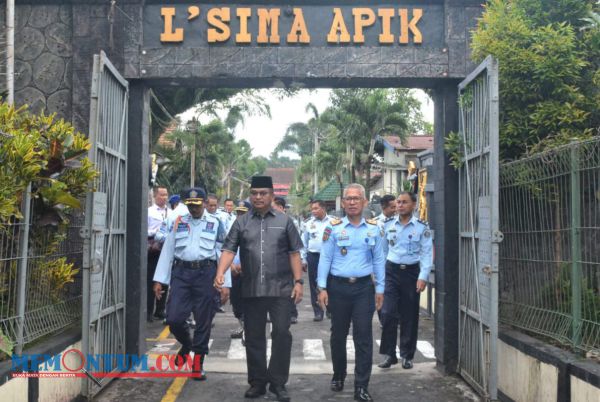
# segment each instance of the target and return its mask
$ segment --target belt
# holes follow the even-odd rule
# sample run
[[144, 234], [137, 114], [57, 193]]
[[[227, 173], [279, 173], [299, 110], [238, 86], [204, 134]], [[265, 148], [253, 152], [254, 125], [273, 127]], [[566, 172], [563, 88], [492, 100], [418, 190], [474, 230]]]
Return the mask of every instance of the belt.
[[353, 284], [372, 280], [372, 279], [371, 275], [369, 275], [361, 277], [344, 277], [332, 275], [329, 275], [329, 278], [338, 282]]
[[397, 267], [401, 270], [410, 269], [416, 269], [420, 268], [420, 267], [419, 263], [411, 264], [397, 264], [390, 261], [389, 262], [392, 266]]
[[320, 255], [320, 252], [316, 252], [308, 251], [308, 254], [319, 255]]
[[215, 265], [216, 262], [214, 260], [208, 259], [192, 261], [185, 261], [176, 258], [174, 261], [174, 267], [181, 267], [189, 269], [196, 269], [209, 268]]

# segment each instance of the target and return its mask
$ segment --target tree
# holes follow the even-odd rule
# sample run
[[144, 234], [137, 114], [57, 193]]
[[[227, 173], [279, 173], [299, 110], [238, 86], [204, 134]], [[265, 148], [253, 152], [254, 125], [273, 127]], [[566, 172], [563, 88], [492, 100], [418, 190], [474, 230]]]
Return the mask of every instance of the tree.
[[344, 89], [342, 90], [334, 90], [332, 97], [333, 108], [341, 110], [341, 126], [351, 144], [351, 148], [356, 152], [352, 161], [359, 174], [357, 178], [365, 184], [367, 198], [370, 198], [370, 183], [371, 167], [374, 160], [376, 142], [384, 135], [397, 135], [403, 140], [411, 133], [423, 128], [422, 117], [419, 110], [420, 102], [412, 96], [409, 90], [405, 89]]
[[[248, 170], [252, 170], [248, 175], [263, 172], [266, 167], [265, 158], [251, 158], [251, 149], [248, 143], [244, 141], [236, 142], [233, 134], [236, 127], [244, 122], [246, 116], [257, 114], [270, 115], [270, 109], [259, 90], [217, 89], [185, 89], [164, 89], [159, 93], [153, 95], [153, 123], [154, 127], [152, 151], [158, 153], [170, 162], [158, 171], [157, 184], [166, 186], [171, 192], [178, 192], [189, 186], [192, 149], [195, 153], [196, 167], [195, 184], [219, 195], [226, 195], [228, 190], [234, 194], [241, 194], [240, 187], [241, 183], [234, 180]], [[196, 126], [192, 131], [179, 129], [167, 136], [176, 143], [174, 148], [165, 147], [156, 143], [159, 137], [173, 120], [173, 114], [181, 112], [190, 108], [194, 109], [197, 118], [209, 116], [213, 119], [202, 125], [198, 120]], [[280, 96], [286, 96], [288, 92], [281, 92]]]
[[547, 146], [553, 146], [597, 134], [600, 126], [600, 90], [600, 31], [596, 25], [589, 26], [589, 19], [593, 14], [593, 8], [598, 6], [595, 0], [493, 0], [486, 4], [484, 13], [473, 36], [472, 48], [474, 61], [482, 61], [489, 53], [498, 59], [500, 71], [500, 138], [501, 154], [504, 159], [517, 158], [528, 152], [538, 151]]
[[[276, 149], [276, 153], [285, 150], [298, 153], [302, 159], [297, 173], [299, 178], [306, 178], [311, 171], [312, 164], [316, 159], [316, 166], [322, 180], [328, 180], [335, 176], [341, 184], [344, 167], [351, 175], [351, 181], [363, 182], [368, 191], [371, 167], [375, 157], [375, 143], [384, 135], [392, 134], [405, 138], [408, 134], [424, 130], [424, 124], [420, 109], [420, 102], [406, 89], [338, 89], [333, 91], [331, 99], [332, 105], [320, 114], [315, 112], [308, 122], [300, 122], [290, 125], [284, 137]], [[306, 187], [306, 180], [302, 180], [300, 192], [304, 194], [309, 191]], [[315, 132], [320, 140], [318, 151], [315, 155]], [[307, 110], [313, 110], [312, 106], [307, 104]]]

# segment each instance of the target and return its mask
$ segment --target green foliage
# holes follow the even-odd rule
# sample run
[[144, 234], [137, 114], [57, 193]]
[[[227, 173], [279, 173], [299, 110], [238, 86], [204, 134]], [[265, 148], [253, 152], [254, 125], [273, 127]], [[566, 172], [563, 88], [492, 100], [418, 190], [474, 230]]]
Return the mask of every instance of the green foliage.
[[[557, 271], [558, 271], [554, 280], [541, 290], [539, 296], [541, 305], [568, 315], [572, 314], [573, 297], [572, 278], [572, 265], [568, 263], [561, 263]], [[589, 279], [585, 277], [581, 279], [581, 319], [594, 322], [600, 322], [600, 294]]]
[[86, 193], [91, 182], [97, 174], [89, 160], [83, 156], [89, 150], [89, 143], [82, 134], [76, 133], [72, 125], [61, 119], [56, 119], [54, 115], [31, 115], [25, 107], [17, 109], [5, 103], [0, 103], [0, 228], [15, 218], [21, 218], [20, 205], [24, 193], [29, 183], [32, 183], [32, 196], [34, 200], [34, 214], [33, 221], [43, 225], [48, 224], [57, 225], [66, 220], [66, 213], [81, 206], [79, 201]]
[[[41, 271], [43, 276], [41, 282], [49, 287], [50, 291], [50, 295], [54, 303], [60, 301], [65, 287], [68, 283], [73, 283], [79, 270], [75, 267], [73, 263], [68, 263], [65, 257], [60, 257], [43, 263], [44, 265]], [[29, 300], [36, 300], [33, 297]]]
[[[307, 104], [307, 109], [313, 110], [313, 117], [306, 123], [293, 123], [288, 129], [284, 137], [275, 150], [275, 155], [282, 151], [291, 151], [300, 155], [301, 161], [297, 171], [297, 180], [301, 187], [299, 194], [306, 197], [311, 194], [313, 185], [308, 178], [312, 175], [315, 165], [322, 184], [335, 177], [340, 182], [343, 171], [349, 172], [351, 181], [362, 182], [368, 188], [367, 180], [370, 176], [371, 166], [375, 161], [375, 146], [381, 137], [387, 135], [394, 135], [404, 138], [410, 134], [423, 131], [427, 129], [420, 111], [420, 102], [406, 89], [337, 89], [332, 92], [331, 105], [320, 116], [312, 106]], [[319, 138], [319, 152], [315, 155], [315, 137]]]
[[199, 125], [195, 131], [177, 130], [168, 136], [175, 142], [175, 148], [156, 146], [156, 151], [170, 161], [159, 172], [157, 179], [157, 184], [166, 186], [170, 193], [178, 193], [189, 186], [190, 178], [191, 152], [195, 149], [195, 184], [204, 188], [209, 192], [214, 192], [221, 197], [226, 196], [227, 183], [229, 179], [230, 196], [240, 198], [246, 189], [236, 178], [243, 180], [254, 174], [262, 173], [266, 169], [267, 159], [259, 157], [250, 157], [252, 150], [248, 142], [244, 140], [236, 141], [230, 128], [220, 119], [214, 119], [208, 123]]
[[[10, 293], [16, 278], [18, 259], [14, 258], [19, 239], [15, 231], [9, 230], [7, 226], [17, 223], [22, 217], [20, 210], [23, 197], [27, 187], [31, 184], [32, 212], [29, 236], [29, 254], [44, 256], [41, 258], [33, 258], [29, 264], [29, 277], [34, 279], [36, 286], [28, 286], [28, 309], [33, 309], [62, 301], [65, 286], [73, 281], [79, 271], [63, 257], [56, 257], [60, 245], [66, 241], [70, 213], [81, 208], [80, 200], [84, 198], [97, 174], [96, 170], [86, 155], [90, 147], [88, 140], [67, 122], [54, 116], [30, 114], [25, 107], [18, 109], [0, 101], [0, 225], [3, 241], [0, 247], [0, 255], [7, 257], [0, 272], [0, 303], [9, 307], [8, 316], [14, 316], [16, 306], [14, 292]], [[10, 356], [12, 345], [0, 332], [0, 351]], [[39, 296], [39, 286], [49, 290], [51, 301]]]
[[574, 139], [583, 139], [597, 133], [600, 122], [600, 112], [598, 106], [600, 99], [599, 80], [600, 46], [600, 32], [597, 26], [582, 30], [586, 22], [583, 18], [591, 14], [594, 1], [586, 0], [492, 0], [486, 4], [484, 13], [473, 36], [472, 46], [474, 61], [482, 61], [489, 53], [499, 60], [500, 74], [500, 142], [502, 158], [513, 159], [526, 154], [569, 142]]
[[454, 167], [455, 169], [459, 169], [464, 163], [464, 142], [461, 137], [460, 133], [454, 132], [450, 132], [446, 137], [444, 143], [444, 148], [448, 154], [450, 159], [450, 165]]
[[2, 354], [6, 354], [8, 357], [12, 356], [12, 353], [14, 346], [13, 342], [4, 334], [1, 328], [0, 329], [0, 360], [5, 360], [2, 358]]

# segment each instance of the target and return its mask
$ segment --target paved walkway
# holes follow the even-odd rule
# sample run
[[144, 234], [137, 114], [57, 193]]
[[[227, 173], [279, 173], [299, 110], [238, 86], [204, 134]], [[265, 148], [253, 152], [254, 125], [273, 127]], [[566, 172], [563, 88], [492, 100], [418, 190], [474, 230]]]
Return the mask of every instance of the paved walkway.
[[[199, 382], [185, 378], [163, 378], [117, 379], [98, 395], [97, 401], [157, 402], [214, 401], [241, 401], [247, 388], [245, 350], [240, 341], [229, 337], [229, 333], [238, 325], [231, 312], [217, 315], [211, 337], [210, 353], [204, 362], [209, 381]], [[380, 369], [375, 365], [382, 359], [377, 350], [381, 332], [376, 314], [373, 321], [374, 349], [374, 365], [369, 389], [375, 401], [450, 401], [479, 400], [466, 384], [455, 376], [443, 376], [436, 370], [435, 353], [433, 346], [433, 320], [425, 315], [421, 315], [418, 349], [413, 370], [403, 370], [398, 364], [387, 370]], [[299, 323], [292, 326], [293, 339], [291, 373], [287, 387], [293, 400], [303, 402], [353, 400], [353, 376], [349, 375], [346, 381], [347, 387], [342, 393], [333, 393], [328, 389], [331, 376], [331, 363], [329, 345], [330, 321], [312, 322], [312, 308], [304, 300], [299, 307]], [[175, 354], [179, 346], [167, 329], [159, 321], [148, 325], [147, 347], [150, 367], [158, 356]], [[348, 372], [353, 373], [354, 347], [350, 338], [346, 344], [349, 359]], [[268, 393], [263, 400], [274, 400], [273, 395]]]

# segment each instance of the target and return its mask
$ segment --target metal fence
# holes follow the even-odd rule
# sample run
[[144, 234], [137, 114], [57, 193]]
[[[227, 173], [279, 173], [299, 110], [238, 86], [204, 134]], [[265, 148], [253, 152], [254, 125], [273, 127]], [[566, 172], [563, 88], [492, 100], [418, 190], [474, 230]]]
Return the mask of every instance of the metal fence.
[[[81, 320], [81, 267], [83, 243], [78, 232], [83, 225], [83, 217], [79, 214], [69, 218], [70, 222], [65, 234], [57, 237], [55, 228], [40, 225], [35, 222], [29, 222], [27, 231], [24, 223], [15, 223], [7, 225], [5, 230], [0, 230], [0, 329], [16, 347], [25, 345], [62, 329]], [[28, 248], [25, 275], [21, 274], [20, 236], [27, 236]], [[22, 336], [18, 335], [21, 321], [23, 325]], [[68, 263], [73, 263], [73, 270], [68, 268]]]
[[502, 165], [500, 172], [500, 186], [501, 230], [505, 235], [500, 249], [500, 322], [553, 339], [562, 344], [584, 352], [600, 353], [600, 136], [592, 140], [574, 143], [525, 159]]

